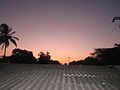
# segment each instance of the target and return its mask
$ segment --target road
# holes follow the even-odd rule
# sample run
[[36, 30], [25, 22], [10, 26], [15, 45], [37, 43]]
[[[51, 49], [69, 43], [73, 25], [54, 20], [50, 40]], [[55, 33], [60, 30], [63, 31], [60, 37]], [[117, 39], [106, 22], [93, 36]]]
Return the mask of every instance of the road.
[[[116, 68], [110, 68], [106, 66], [90, 66], [72, 65], [74, 66], [68, 65], [47, 65], [29, 64], [14, 64], [8, 63], [10, 64], [0, 64], [0, 90], [120, 90], [120, 70]], [[117, 67], [119, 67], [118, 65]]]

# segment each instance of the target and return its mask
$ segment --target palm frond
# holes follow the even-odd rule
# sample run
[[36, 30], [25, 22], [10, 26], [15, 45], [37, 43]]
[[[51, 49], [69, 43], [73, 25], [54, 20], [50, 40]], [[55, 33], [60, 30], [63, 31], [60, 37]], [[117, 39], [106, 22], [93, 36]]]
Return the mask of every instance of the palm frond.
[[2, 26], [0, 26], [0, 33], [3, 34], [4, 34], [3, 31], [4, 30]]
[[0, 49], [4, 49], [5, 46], [7, 48], [9, 45], [9, 41], [5, 41], [7, 42], [0, 43], [1, 46], [2, 44], [2, 48]]
[[3, 50], [5, 46], [5, 44], [3, 44], [1, 49]]
[[0, 46], [4, 41], [3, 40], [3, 36], [0, 36]]
[[2, 28], [1, 32], [6, 35], [11, 31], [8, 25], [6, 24], [1, 24], [1, 28]]
[[0, 45], [4, 43], [4, 42], [1, 38], [0, 41]]
[[15, 31], [14, 31], [9, 34], [7, 35], [11, 35], [15, 33]]
[[2, 43], [4, 42], [0, 42], [0, 45], [4, 44]]
[[3, 35], [0, 31], [0, 36], [2, 36]]
[[0, 26], [0, 30], [3, 30], [2, 23]]
[[12, 29], [10, 26], [9, 30], [9, 34], [12, 30]]
[[11, 38], [9, 38], [12, 43], [17, 47], [17, 44], [15, 40]]
[[13, 38], [19, 41], [19, 38], [18, 38], [14, 36], [10, 36]]

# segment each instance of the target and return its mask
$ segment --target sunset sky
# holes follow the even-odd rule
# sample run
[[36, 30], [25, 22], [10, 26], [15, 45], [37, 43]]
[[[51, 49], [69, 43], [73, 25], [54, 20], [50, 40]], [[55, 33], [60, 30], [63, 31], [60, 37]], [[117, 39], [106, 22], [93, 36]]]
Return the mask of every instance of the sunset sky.
[[[49, 51], [53, 59], [59, 60], [62, 64], [68, 62], [68, 57], [71, 57], [70, 61], [83, 59], [89, 55], [89, 53], [93, 52], [95, 47], [96, 48], [101, 47], [101, 48], [106, 47], [113, 47], [115, 42], [116, 43], [120, 43], [120, 29], [118, 26], [120, 23], [120, 21], [116, 21], [115, 23], [112, 23], [112, 20], [113, 16], [120, 16], [120, 0], [0, 0], [0, 24], [5, 23], [12, 27], [13, 31], [16, 31], [15, 37], [16, 35], [20, 40], [16, 43], [18, 43], [18, 48], [25, 49], [31, 51], [33, 51], [35, 57], [37, 58], [40, 51], [45, 51], [43, 52]], [[7, 53], [7, 55], [10, 55], [12, 50], [15, 46], [11, 44], [9, 48], [8, 46]], [[4, 51], [0, 50], [0, 55], [2, 55]]]

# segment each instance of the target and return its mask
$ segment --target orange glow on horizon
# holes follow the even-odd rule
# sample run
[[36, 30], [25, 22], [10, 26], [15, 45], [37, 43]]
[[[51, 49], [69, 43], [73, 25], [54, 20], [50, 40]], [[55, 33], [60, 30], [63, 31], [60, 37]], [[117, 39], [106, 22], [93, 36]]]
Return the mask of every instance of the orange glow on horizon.
[[[82, 54], [73, 52], [72, 51], [70, 52], [71, 51], [67, 52], [68, 51], [61, 52], [61, 53], [56, 51], [56, 52], [53, 50], [50, 51], [51, 59], [53, 60], [57, 60], [61, 63], [63, 64], [68, 63], [72, 61], [84, 60], [85, 57], [89, 56], [90, 51], [87, 52]], [[12, 51], [12, 48], [16, 48], [12, 45], [10, 45], [7, 49], [7, 56], [10, 56]], [[39, 56], [38, 55], [39, 52], [38, 51], [34, 51], [27, 49], [26, 50], [34, 52], [33, 53], [33, 54], [36, 58], [36, 60]], [[3, 54], [3, 50], [0, 51], [0, 56], [4, 55]], [[20, 49], [21, 49], [21, 48], [20, 47]], [[46, 52], [45, 51], [45, 53], [46, 53]], [[63, 53], [63, 54], [62, 55], [62, 53]], [[71, 58], [68, 58], [69, 57]]]
[[[89, 57], [90, 52], [89, 51], [81, 55], [78, 53], [80, 55], [76, 56], [74, 53], [71, 55], [70, 56], [68, 52], [68, 56], [67, 54], [65, 55], [61, 55], [63, 56], [59, 55], [55, 56], [54, 53], [53, 55], [51, 51], [50, 53], [52, 54], [50, 54], [52, 58], [50, 59], [55, 60], [57, 60], [61, 63], [63, 64], [68, 63], [73, 61], [84, 60], [88, 55]], [[37, 53], [33, 55], [36, 56], [34, 57], [38, 58], [38, 54]], [[69, 57], [71, 58], [68, 58]]]

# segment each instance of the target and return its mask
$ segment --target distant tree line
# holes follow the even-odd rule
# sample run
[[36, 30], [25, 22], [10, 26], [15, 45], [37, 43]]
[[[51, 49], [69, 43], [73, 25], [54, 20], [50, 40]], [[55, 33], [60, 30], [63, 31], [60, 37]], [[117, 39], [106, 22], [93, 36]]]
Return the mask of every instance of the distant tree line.
[[89, 54], [91, 55], [87, 57], [83, 60], [73, 61], [68, 64], [71, 65], [120, 65], [120, 44], [115, 44], [115, 46], [111, 48], [99, 48], [95, 49], [93, 53]]
[[6, 62], [15, 63], [19, 63], [34, 64], [60, 64], [60, 62], [56, 60], [51, 60], [51, 56], [49, 52], [48, 51], [45, 55], [44, 52], [40, 52], [39, 54], [39, 58], [36, 59], [33, 55], [33, 52], [32, 51], [24, 50], [17, 48], [15, 49], [13, 49], [11, 56], [1, 58], [0, 62]]

